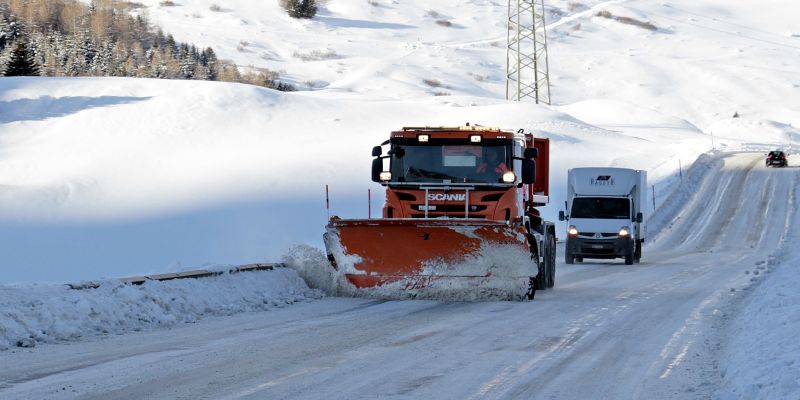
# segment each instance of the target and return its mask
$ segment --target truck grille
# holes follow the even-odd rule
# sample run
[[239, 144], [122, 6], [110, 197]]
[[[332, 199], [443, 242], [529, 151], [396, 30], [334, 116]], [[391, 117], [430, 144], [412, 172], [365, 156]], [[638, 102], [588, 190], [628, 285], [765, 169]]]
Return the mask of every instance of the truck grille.
[[[444, 217], [453, 218], [465, 218], [464, 213], [449, 213], [446, 215], [442, 213], [433, 212], [429, 212], [427, 218], [440, 218]], [[486, 216], [469, 214], [469, 219], [486, 219]], [[411, 214], [411, 218], [425, 218], [425, 214]], [[462, 210], [463, 212], [463, 207]]]
[[[434, 204], [430, 204], [431, 210], [430, 208], [429, 213], [437, 213], [448, 212], [446, 213], [454, 212], [458, 213], [459, 212], [463, 213], [465, 209], [465, 204], [450, 204], [444, 205]], [[488, 207], [484, 205], [470, 205], [469, 208], [470, 213], [474, 212], [478, 212], [485, 211]], [[410, 207], [416, 211], [424, 211], [424, 204], [415, 204]]]

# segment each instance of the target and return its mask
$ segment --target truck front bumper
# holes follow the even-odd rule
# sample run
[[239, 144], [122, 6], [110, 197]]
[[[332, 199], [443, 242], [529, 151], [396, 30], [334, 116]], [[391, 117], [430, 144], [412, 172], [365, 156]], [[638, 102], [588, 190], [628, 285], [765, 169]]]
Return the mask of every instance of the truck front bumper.
[[575, 257], [605, 259], [625, 258], [633, 255], [634, 249], [634, 240], [629, 236], [624, 237], [614, 238], [609, 239], [601, 238], [596, 239], [592, 238], [568, 237], [566, 243], [566, 249], [568, 253]]

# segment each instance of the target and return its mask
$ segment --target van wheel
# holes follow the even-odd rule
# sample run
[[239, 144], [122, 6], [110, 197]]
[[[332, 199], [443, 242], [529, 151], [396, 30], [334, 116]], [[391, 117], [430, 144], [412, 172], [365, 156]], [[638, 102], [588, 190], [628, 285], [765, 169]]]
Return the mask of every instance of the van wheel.
[[634, 257], [631, 253], [631, 255], [625, 256], [625, 264], [628, 265], [632, 265], [634, 262]]

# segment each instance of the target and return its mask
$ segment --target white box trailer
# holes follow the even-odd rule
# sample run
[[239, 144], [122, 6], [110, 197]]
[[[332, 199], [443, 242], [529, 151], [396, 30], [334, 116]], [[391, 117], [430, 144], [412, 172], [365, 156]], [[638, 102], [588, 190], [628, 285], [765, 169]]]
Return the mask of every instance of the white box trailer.
[[620, 168], [575, 168], [568, 171], [568, 195], [566, 203], [566, 212], [560, 212], [559, 219], [568, 221], [567, 238], [565, 249], [565, 263], [570, 264], [576, 261], [581, 262], [585, 258], [613, 259], [624, 258], [627, 265], [640, 261], [642, 244], [645, 240], [644, 211], [647, 199], [647, 180], [646, 171]]

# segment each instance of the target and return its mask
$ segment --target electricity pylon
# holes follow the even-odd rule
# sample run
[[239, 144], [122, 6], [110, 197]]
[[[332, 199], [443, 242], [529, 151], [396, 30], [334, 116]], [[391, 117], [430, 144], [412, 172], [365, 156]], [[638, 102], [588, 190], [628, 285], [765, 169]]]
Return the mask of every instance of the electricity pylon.
[[550, 95], [549, 70], [547, 52], [547, 42], [543, 0], [508, 0], [508, 31], [507, 54], [506, 89], [506, 100], [522, 101], [526, 99], [534, 99], [536, 103], [550, 104], [551, 100]]

